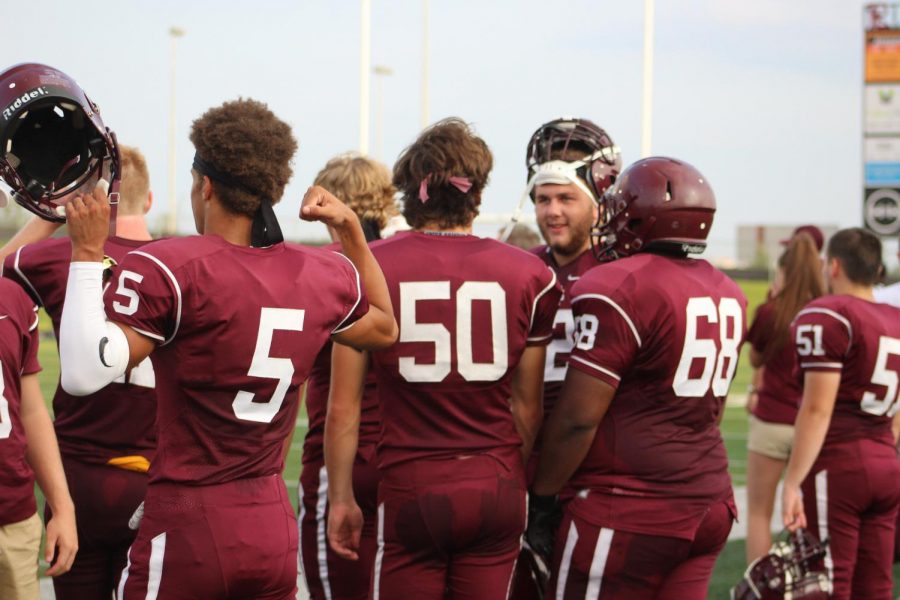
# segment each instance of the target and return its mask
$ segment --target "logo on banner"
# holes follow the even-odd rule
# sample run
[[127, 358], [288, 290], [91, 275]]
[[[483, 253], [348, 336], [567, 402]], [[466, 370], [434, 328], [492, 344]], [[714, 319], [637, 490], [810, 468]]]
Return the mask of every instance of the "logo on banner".
[[900, 231], [900, 189], [895, 188], [867, 189], [864, 207], [864, 217], [865, 225], [875, 233], [884, 236], [897, 235]]

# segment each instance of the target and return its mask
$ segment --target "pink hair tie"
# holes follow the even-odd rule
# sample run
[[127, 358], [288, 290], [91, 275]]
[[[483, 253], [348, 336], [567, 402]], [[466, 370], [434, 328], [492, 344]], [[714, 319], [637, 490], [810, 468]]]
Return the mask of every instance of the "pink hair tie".
[[[472, 188], [472, 182], [467, 177], [459, 176], [451, 176], [447, 182], [463, 193], [467, 193]], [[430, 172], [420, 183], [418, 196], [421, 202], [424, 203], [429, 199], [427, 188], [432, 177]]]

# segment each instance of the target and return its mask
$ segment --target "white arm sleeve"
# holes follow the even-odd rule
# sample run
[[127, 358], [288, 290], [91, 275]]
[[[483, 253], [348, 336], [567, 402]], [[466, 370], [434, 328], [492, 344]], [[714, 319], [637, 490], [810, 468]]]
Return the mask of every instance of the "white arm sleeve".
[[59, 341], [61, 376], [61, 385], [66, 392], [79, 396], [91, 394], [101, 389], [126, 372], [129, 358], [129, 347], [124, 332], [116, 325], [107, 321], [103, 304], [103, 265], [98, 262], [72, 262], [70, 268], [60, 328]]

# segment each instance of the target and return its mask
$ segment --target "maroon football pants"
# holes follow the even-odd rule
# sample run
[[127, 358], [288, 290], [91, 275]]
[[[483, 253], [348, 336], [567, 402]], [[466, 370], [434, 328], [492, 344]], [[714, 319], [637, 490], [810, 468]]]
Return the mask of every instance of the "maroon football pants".
[[833, 569], [834, 585], [832, 597], [836, 599], [857, 598], [869, 600], [892, 599], [892, 565], [898, 509], [900, 502], [900, 463], [888, 454], [883, 458], [849, 461], [832, 465], [817, 464], [802, 485], [805, 513], [809, 530], [817, 539], [829, 539], [829, 553], [826, 559], [826, 567]]
[[341, 558], [332, 550], [327, 540], [327, 527], [328, 509], [327, 498], [328, 482], [323, 460], [304, 464], [300, 479], [300, 514], [298, 519], [300, 542], [301, 574], [306, 584], [311, 600], [365, 600], [368, 596], [376, 549], [377, 492], [380, 475], [374, 463], [358, 456], [353, 470], [353, 485], [355, 498], [363, 513], [364, 521], [357, 562]]
[[295, 518], [281, 476], [273, 475], [251, 479], [241, 479], [223, 484], [196, 487], [172, 484], [151, 484], [148, 488], [143, 519], [137, 537], [128, 554], [128, 563], [119, 585], [119, 600], [154, 598], [160, 600], [191, 599], [223, 600], [227, 599], [294, 600], [296, 593], [298, 538]]
[[378, 548], [372, 585], [374, 600], [387, 599], [421, 600], [432, 599], [496, 600], [507, 597], [511, 577], [520, 548], [526, 517], [526, 498], [524, 474], [518, 449], [495, 455], [487, 454], [440, 460], [422, 460], [405, 463], [388, 469], [379, 488], [378, 529]]
[[555, 544], [552, 574], [546, 597], [593, 600], [619, 599], [636, 600], [705, 600], [711, 575], [717, 556], [725, 544], [732, 525], [733, 517], [727, 503], [713, 504], [700, 524], [693, 540], [631, 533], [593, 525], [566, 510]]
[[[125, 470], [111, 466], [85, 463], [63, 456], [63, 466], [76, 512], [79, 549], [70, 571], [52, 579], [57, 600], [109, 600], [118, 583], [120, 575], [126, 564], [126, 554], [137, 533], [128, 527], [128, 523], [135, 510], [145, 496], [148, 478], [146, 474]], [[52, 515], [49, 505], [45, 508], [45, 521], [49, 521]]]

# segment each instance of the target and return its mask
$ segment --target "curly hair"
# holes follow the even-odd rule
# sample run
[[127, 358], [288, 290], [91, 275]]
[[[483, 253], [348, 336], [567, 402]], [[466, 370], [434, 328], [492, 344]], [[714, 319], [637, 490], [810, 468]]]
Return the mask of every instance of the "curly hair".
[[[486, 185], [493, 165], [493, 157], [487, 145], [466, 122], [458, 118], [447, 118], [433, 125], [422, 132], [416, 141], [402, 152], [394, 167], [393, 182], [403, 196], [403, 214], [410, 226], [416, 229], [431, 225], [444, 229], [469, 225], [478, 214], [482, 192]], [[466, 177], [471, 183], [471, 188], [465, 193], [449, 183], [450, 178], [455, 176]], [[426, 179], [428, 201], [422, 201], [419, 196], [420, 187]]]
[[240, 98], [210, 109], [192, 123], [190, 138], [198, 155], [219, 172], [226, 175], [238, 185], [230, 186], [218, 181], [212, 182], [219, 199], [226, 208], [235, 213], [253, 217], [259, 208], [262, 196], [268, 198], [274, 205], [280, 200], [293, 172], [290, 164], [298, 146], [290, 126], [274, 115], [263, 102]]
[[394, 201], [395, 189], [392, 184], [390, 171], [380, 162], [352, 153], [345, 153], [330, 159], [315, 177], [314, 184], [323, 187], [347, 205], [363, 220], [370, 220], [377, 223], [380, 230], [387, 225], [389, 219], [399, 213]]
[[120, 149], [122, 174], [120, 188], [120, 198], [118, 210], [120, 215], [143, 215], [150, 192], [149, 174], [145, 157], [137, 147], [122, 145]]

